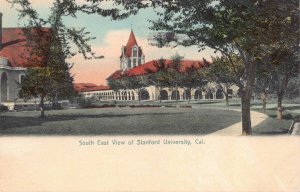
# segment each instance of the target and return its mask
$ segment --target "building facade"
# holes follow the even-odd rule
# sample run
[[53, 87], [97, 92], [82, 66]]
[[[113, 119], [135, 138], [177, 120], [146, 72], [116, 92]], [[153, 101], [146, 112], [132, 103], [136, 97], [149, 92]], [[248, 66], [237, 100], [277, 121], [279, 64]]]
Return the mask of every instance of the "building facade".
[[[3, 105], [8, 106], [9, 109], [13, 109], [16, 102], [24, 103], [22, 100], [18, 98], [18, 94], [22, 80], [26, 73], [28, 67], [39, 67], [44, 66], [45, 62], [45, 58], [36, 58], [34, 63], [27, 62], [30, 55], [30, 49], [26, 46], [27, 42], [23, 32], [23, 28], [2, 28], [2, 13], [0, 13], [0, 104]], [[44, 28], [45, 32], [51, 34], [49, 28]], [[47, 40], [49, 42], [51, 41]]]
[[[222, 91], [216, 84], [212, 83], [208, 83], [205, 90], [198, 88], [190, 90], [183, 88], [179, 88], [176, 90], [166, 87], [159, 91], [159, 89], [154, 86], [149, 86], [144, 88], [141, 92], [139, 98], [139, 93], [135, 90], [125, 89], [127, 90], [120, 90], [116, 92], [107, 86], [102, 86], [92, 85], [94, 86], [78, 89], [75, 84], [75, 89], [79, 92], [86, 98], [90, 98], [97, 101], [110, 100], [129, 101], [138, 100], [140, 99], [144, 101], [151, 100], [187, 100], [224, 99], [225, 97]], [[149, 61], [145, 63], [145, 56], [140, 46], [139, 47], [134, 34], [132, 30], [131, 32], [126, 46], [122, 46], [121, 50], [120, 63], [120, 69], [116, 71], [107, 78], [107, 80], [116, 79], [121, 78], [124, 73], [130, 76], [136, 76], [145, 75], [149, 69], [153, 70], [155, 61]], [[192, 66], [192, 65], [201, 67], [203, 63], [200, 61], [186, 60], [181, 61], [181, 66], [183, 69]], [[228, 90], [229, 98], [237, 97], [238, 87], [233, 87], [232, 89]]]

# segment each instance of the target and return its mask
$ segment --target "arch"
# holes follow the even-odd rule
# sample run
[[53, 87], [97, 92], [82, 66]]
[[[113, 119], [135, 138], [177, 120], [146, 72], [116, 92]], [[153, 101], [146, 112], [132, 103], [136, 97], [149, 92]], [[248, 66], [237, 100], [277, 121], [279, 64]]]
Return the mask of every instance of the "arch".
[[127, 100], [127, 92], [125, 90], [124, 95], [124, 100]]
[[150, 98], [149, 92], [147, 90], [143, 90], [142, 92], [141, 90], [141, 95], [140, 99], [143, 100], [149, 100]]
[[132, 96], [132, 100], [135, 100], [135, 95], [133, 91], [131, 95]]
[[211, 91], [207, 91], [205, 97], [205, 99], [213, 99], [213, 95]]
[[224, 96], [221, 89], [218, 89], [216, 92], [216, 99], [223, 99], [224, 97]]
[[2, 73], [0, 83], [1, 81], [1, 96], [0, 101], [3, 102], [7, 101], [8, 99], [8, 78], [7, 73], [3, 72], [5, 73]]
[[198, 98], [198, 100], [202, 99], [202, 91], [200, 90], [196, 90], [195, 92], [194, 99], [197, 100]]
[[183, 94], [183, 98], [184, 100], [188, 100], [191, 99], [191, 91], [189, 90], [185, 90]]
[[160, 93], [160, 99], [163, 100], [168, 100], [168, 92], [165, 90], [161, 90]]
[[130, 100], [131, 100], [131, 95], [129, 90], [127, 94], [128, 95], [127, 99]]
[[177, 92], [175, 89], [173, 92], [172, 90], [171, 96], [171, 100], [180, 100], [180, 97], [178, 89]]

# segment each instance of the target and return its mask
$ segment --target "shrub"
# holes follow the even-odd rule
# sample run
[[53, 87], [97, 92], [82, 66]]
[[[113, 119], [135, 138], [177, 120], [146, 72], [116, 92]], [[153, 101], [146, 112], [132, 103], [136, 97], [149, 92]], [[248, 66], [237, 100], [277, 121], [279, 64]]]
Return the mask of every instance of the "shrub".
[[0, 112], [4, 112], [8, 111], [8, 107], [0, 104]]
[[300, 122], [300, 115], [296, 115], [295, 117], [294, 115], [294, 121], [296, 122]]
[[77, 101], [79, 107], [82, 108], [91, 108], [92, 106], [92, 101], [90, 99], [82, 98], [78, 98]]
[[54, 110], [59, 110], [63, 109], [62, 104], [60, 103], [52, 103], [51, 109], [52, 108]]

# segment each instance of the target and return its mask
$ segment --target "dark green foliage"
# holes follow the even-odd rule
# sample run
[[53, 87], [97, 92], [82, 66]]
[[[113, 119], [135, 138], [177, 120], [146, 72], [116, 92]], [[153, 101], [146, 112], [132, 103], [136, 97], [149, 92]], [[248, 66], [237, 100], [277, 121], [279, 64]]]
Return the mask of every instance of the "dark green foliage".
[[92, 105], [92, 101], [89, 99], [84, 98], [80, 97], [78, 98], [77, 99], [77, 103], [80, 108], [90, 108]]
[[7, 112], [8, 111], [8, 107], [0, 104], [0, 112]]
[[[275, 58], [286, 58], [279, 56], [287, 50], [293, 50], [293, 53], [299, 53], [299, 8], [299, 1], [295, 0], [289, 1], [254, 1], [248, 0], [240, 1], [232, 0], [226, 1], [200, 0], [183, 0], [171, 1], [162, 2], [163, 11], [157, 12], [160, 17], [157, 21], [152, 21], [152, 29], [161, 32], [163, 31], [175, 33], [176, 38], [172, 40], [177, 45], [191, 46], [196, 45], [201, 50], [207, 46], [212, 48], [224, 55], [229, 56], [229, 53], [234, 53], [242, 61], [243, 67], [243, 74], [237, 83], [240, 89], [242, 105], [242, 110], [243, 134], [251, 134], [250, 103], [256, 75], [257, 66], [266, 55], [271, 55]], [[283, 85], [287, 84], [287, 78], [283, 78]], [[285, 64], [291, 66], [291, 63], [287, 62]]]
[[296, 78], [291, 79], [288, 84], [286, 91], [286, 97], [290, 99], [296, 98], [300, 98], [300, 81], [299, 77], [294, 77]]

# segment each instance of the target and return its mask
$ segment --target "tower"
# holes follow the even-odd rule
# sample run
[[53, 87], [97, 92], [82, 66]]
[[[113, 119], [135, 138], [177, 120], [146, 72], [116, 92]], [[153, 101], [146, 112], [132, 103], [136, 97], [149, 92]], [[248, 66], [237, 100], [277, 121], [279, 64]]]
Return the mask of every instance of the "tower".
[[138, 46], [135, 36], [132, 29], [128, 40], [126, 46], [122, 46], [121, 50], [120, 63], [120, 69], [124, 71], [140, 65], [145, 63], [145, 57], [142, 51], [141, 47]]

